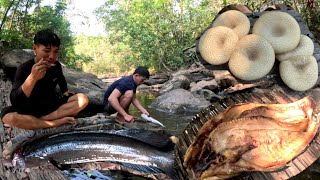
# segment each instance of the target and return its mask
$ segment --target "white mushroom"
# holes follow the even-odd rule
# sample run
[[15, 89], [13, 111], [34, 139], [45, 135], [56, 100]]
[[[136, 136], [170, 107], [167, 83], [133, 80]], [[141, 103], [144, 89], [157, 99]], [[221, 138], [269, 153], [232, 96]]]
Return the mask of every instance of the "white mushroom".
[[280, 72], [280, 76], [284, 83], [290, 88], [296, 91], [305, 91], [311, 88], [316, 84], [318, 77], [318, 65], [316, 60], [314, 56], [296, 56], [288, 59], [284, 61], [280, 62], [279, 70]]
[[250, 30], [250, 21], [247, 16], [243, 13], [237, 10], [230, 10], [223, 13], [216, 18], [212, 25], [213, 27], [222, 26], [228, 27], [234, 30], [240, 39], [242, 37], [248, 34]]
[[245, 80], [255, 80], [261, 78], [269, 73], [273, 66], [275, 61], [275, 54], [273, 49], [269, 42], [260, 36], [253, 34], [245, 36], [238, 41], [236, 48], [232, 54], [228, 64], [230, 70], [233, 75], [240, 79]]
[[296, 48], [300, 40], [300, 27], [298, 23], [292, 16], [285, 12], [279, 11], [267, 11], [258, 18], [254, 25], [252, 29], [252, 33], [259, 35], [263, 37], [270, 42], [276, 54], [285, 53], [290, 51]]
[[313, 55], [314, 51], [314, 44], [312, 40], [307, 36], [306, 35], [302, 35], [301, 34], [299, 43], [297, 47], [291, 51], [281, 54], [277, 54], [276, 57], [277, 60], [282, 61], [283, 61], [292, 57], [296, 56], [305, 55], [309, 55], [309, 56]]
[[233, 51], [238, 40], [238, 37], [236, 33], [231, 29], [227, 27], [221, 26], [217, 26], [219, 27], [214, 27], [207, 30], [200, 38], [198, 48], [199, 46], [199, 51], [203, 59], [209, 63], [213, 65], [218, 65], [222, 64], [227, 63], [231, 55], [232, 51]]

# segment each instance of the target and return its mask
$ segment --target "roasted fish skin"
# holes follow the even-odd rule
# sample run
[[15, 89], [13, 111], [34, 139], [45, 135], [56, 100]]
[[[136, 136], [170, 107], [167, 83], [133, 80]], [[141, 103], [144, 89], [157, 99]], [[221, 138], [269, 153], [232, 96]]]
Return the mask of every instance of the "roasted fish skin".
[[191, 165], [194, 162], [198, 161], [199, 154], [201, 151], [204, 142], [207, 138], [213, 129], [215, 129], [220, 123], [230, 121], [230, 120], [238, 118], [247, 109], [251, 109], [255, 107], [258, 107], [258, 105], [253, 103], [240, 103], [242, 104], [237, 104], [228, 108], [223, 112], [220, 113], [211, 119], [209, 120], [200, 128], [197, 136], [191, 145], [190, 145], [185, 154], [184, 161], [184, 166], [187, 167]]
[[[229, 178], [238, 175], [244, 171], [271, 171], [282, 167], [305, 149], [313, 138], [318, 128], [318, 121], [312, 121], [315, 104], [311, 98], [306, 97], [298, 101], [287, 104], [257, 104], [251, 108], [243, 109], [245, 104], [239, 104], [238, 110], [242, 110], [237, 118], [224, 121], [224, 119], [218, 124], [214, 123], [212, 131], [207, 135], [208, 132], [202, 131], [207, 137], [201, 142], [193, 141], [192, 149], [187, 151], [185, 158], [189, 156], [189, 162], [185, 163], [187, 172], [192, 179], [220, 179]], [[223, 113], [227, 114], [232, 107], [216, 116], [217, 117]], [[203, 145], [199, 152], [199, 144]], [[198, 149], [193, 148], [198, 146]], [[187, 154], [188, 152], [193, 154]]]
[[[200, 129], [197, 136], [193, 142], [188, 148], [184, 158], [184, 165], [186, 168], [192, 166], [194, 163], [199, 161], [199, 154], [201, 153], [204, 142], [208, 137], [212, 130], [216, 128], [220, 123], [244, 117], [262, 116], [274, 119], [278, 121], [290, 123], [284, 125], [290, 126], [294, 125], [297, 129], [305, 128], [308, 124], [304, 121], [300, 121], [305, 118], [306, 114], [306, 109], [313, 109], [314, 105], [313, 101], [310, 97], [306, 97], [294, 102], [287, 104], [268, 104], [246, 103], [240, 103], [229, 107], [225, 110], [206, 122]], [[298, 123], [300, 127], [296, 126]]]
[[[308, 127], [305, 131], [301, 132], [279, 131], [269, 132], [268, 135], [271, 136], [270, 134], [278, 134], [279, 139], [275, 142], [265, 143], [258, 146], [242, 154], [240, 158], [235, 162], [229, 162], [216, 166], [211, 166], [205, 171], [201, 175], [200, 179], [223, 179], [233, 177], [238, 175], [244, 171], [273, 171], [282, 167], [288, 162], [292, 160], [296, 156], [300, 154], [308, 145], [312, 140], [316, 134], [319, 128], [319, 124], [318, 120], [311, 120]], [[252, 136], [256, 136], [258, 134], [252, 134]], [[261, 152], [266, 151], [268, 152]]]

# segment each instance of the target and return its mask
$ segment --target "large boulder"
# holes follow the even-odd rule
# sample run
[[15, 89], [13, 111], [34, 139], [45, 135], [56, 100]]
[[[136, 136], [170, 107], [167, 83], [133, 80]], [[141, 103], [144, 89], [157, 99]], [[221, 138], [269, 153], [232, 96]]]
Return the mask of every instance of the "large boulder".
[[173, 76], [173, 78], [165, 83], [164, 84], [160, 90], [159, 93], [162, 94], [166, 93], [175, 89], [179, 89], [180, 88], [188, 90], [190, 86], [190, 82], [188, 78], [184, 75], [176, 75], [178, 76]]
[[162, 84], [169, 80], [170, 76], [166, 74], [159, 74], [151, 76], [150, 77], [150, 78], [144, 81], [144, 85], [145, 84], [149, 86], [160, 84]]
[[154, 108], [157, 110], [172, 113], [186, 113], [193, 112], [191, 113], [197, 112], [209, 106], [210, 102], [203, 98], [196, 98], [192, 93], [187, 90], [183, 89], [179, 88], [181, 89], [175, 89], [164, 94], [156, 98], [156, 99], [150, 106], [150, 108]]

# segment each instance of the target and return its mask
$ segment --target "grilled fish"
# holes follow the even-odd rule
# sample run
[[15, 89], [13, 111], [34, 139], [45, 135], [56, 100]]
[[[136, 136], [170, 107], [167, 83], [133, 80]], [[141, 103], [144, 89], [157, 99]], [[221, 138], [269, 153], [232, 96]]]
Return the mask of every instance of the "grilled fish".
[[[228, 178], [237, 175], [243, 171], [270, 171], [281, 167], [297, 155], [302, 152], [313, 138], [318, 128], [318, 122], [312, 121], [312, 116], [314, 105], [311, 98], [307, 97], [293, 103], [287, 104], [258, 104], [248, 103], [235, 105], [206, 123], [193, 143], [186, 152], [184, 164], [192, 177], [196, 179], [202, 179], [211, 177], [218, 178]], [[209, 123], [213, 123], [210, 127]]]

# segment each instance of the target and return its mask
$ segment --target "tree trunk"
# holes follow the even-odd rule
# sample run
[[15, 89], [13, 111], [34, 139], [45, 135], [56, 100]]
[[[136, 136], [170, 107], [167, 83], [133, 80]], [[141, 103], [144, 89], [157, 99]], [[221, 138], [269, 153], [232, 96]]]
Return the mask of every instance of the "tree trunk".
[[12, 0], [10, 4], [7, 8], [5, 13], [2, 19], [2, 21], [0, 25], [0, 34], [1, 36], [3, 26], [7, 18], [9, 10], [10, 10], [13, 5], [15, 1], [16, 0]]
[[11, 29], [16, 13], [17, 9], [21, 1], [22, 0], [19, 0], [15, 6], [13, 13], [12, 13], [10, 22], [8, 26], [8, 30], [12, 30]]

